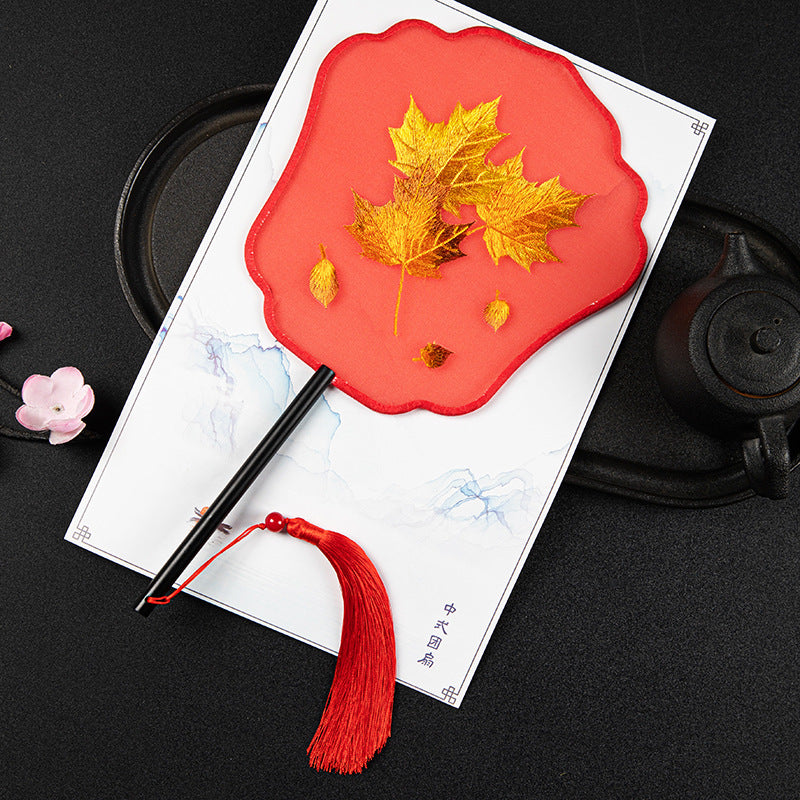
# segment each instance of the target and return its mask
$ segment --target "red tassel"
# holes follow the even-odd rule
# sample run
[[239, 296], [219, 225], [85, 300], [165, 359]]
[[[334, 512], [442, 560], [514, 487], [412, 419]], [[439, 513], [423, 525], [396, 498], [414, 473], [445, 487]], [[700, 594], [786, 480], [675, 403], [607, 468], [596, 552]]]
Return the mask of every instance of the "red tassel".
[[319, 726], [308, 748], [311, 766], [319, 770], [330, 770], [342, 773], [358, 773], [385, 744], [390, 734], [396, 667], [394, 631], [388, 595], [376, 569], [361, 547], [344, 535], [317, 527], [299, 518], [285, 520], [287, 534], [316, 545], [332, 565], [337, 575], [343, 595], [344, 611], [340, 648], [333, 681]]
[[318, 770], [336, 771], [345, 774], [361, 772], [370, 759], [384, 746], [390, 735], [396, 668], [395, 640], [389, 600], [383, 583], [373, 564], [360, 546], [344, 535], [317, 527], [300, 518], [286, 519], [278, 513], [270, 513], [264, 522], [250, 527], [203, 564], [172, 593], [164, 597], [148, 597], [148, 603], [167, 604], [217, 557], [255, 530], [266, 528], [275, 532], [284, 531], [292, 536], [315, 544], [333, 566], [342, 590], [344, 609], [340, 648], [332, 684], [318, 728], [308, 748], [310, 765]]

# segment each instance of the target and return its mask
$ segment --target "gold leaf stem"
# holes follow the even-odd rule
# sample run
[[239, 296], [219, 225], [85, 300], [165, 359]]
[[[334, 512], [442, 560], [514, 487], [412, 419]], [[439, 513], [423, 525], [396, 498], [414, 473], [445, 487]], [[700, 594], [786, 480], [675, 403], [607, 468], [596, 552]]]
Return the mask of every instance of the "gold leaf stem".
[[466, 238], [471, 235], [475, 233], [479, 232], [485, 229], [486, 225], [485, 224], [477, 227], [470, 227], [469, 231], [466, 233], [464, 238]]
[[401, 263], [401, 272], [394, 317], [394, 335], [398, 337], [398, 320], [400, 304], [403, 287], [405, 271], [406, 271], [405, 263]]

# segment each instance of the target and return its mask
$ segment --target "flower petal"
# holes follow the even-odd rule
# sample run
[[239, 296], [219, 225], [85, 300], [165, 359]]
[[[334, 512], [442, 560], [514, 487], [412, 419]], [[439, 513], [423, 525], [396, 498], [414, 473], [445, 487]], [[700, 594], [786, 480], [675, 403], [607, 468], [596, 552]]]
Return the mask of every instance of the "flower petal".
[[51, 376], [58, 399], [63, 402], [67, 402], [69, 397], [80, 390], [84, 384], [84, 379], [82, 373], [76, 367], [62, 367], [53, 372]]
[[85, 423], [80, 423], [78, 426], [69, 431], [61, 432], [63, 431], [51, 431], [49, 439], [49, 442], [54, 445], [66, 443], [76, 437], [85, 427]]
[[82, 429], [86, 425], [79, 418], [71, 417], [66, 418], [51, 418], [48, 422], [47, 426], [49, 430], [62, 433], [66, 433], [74, 429], [79, 427]]
[[30, 430], [37, 431], [45, 430], [49, 428], [50, 412], [48, 408], [42, 408], [32, 407], [28, 405], [22, 405], [16, 411], [15, 416], [20, 425]]
[[0, 321], [0, 341], [1, 341], [7, 338], [12, 334], [13, 330], [12, 326], [5, 322]]
[[53, 396], [54, 387], [51, 378], [43, 375], [35, 374], [28, 377], [24, 383], [21, 392], [23, 401], [28, 405], [38, 407], [40, 406], [49, 407]]
[[93, 408], [95, 400], [94, 393], [90, 385], [86, 385], [73, 396], [68, 404], [68, 408], [71, 415], [77, 418], [82, 418], [88, 414]]

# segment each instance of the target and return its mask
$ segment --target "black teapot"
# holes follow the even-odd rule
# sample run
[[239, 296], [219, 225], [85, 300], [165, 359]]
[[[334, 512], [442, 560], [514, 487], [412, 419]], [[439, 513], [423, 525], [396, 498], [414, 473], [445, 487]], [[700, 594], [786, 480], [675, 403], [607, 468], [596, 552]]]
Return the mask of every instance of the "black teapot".
[[663, 394], [675, 410], [694, 426], [710, 435], [741, 439], [746, 473], [754, 490], [771, 498], [786, 497], [791, 461], [786, 432], [800, 416], [800, 292], [793, 284], [762, 267], [752, 255], [744, 233], [728, 233], [719, 263], [710, 274], [688, 288], [676, 299], [663, 318], [655, 342], [656, 373]]

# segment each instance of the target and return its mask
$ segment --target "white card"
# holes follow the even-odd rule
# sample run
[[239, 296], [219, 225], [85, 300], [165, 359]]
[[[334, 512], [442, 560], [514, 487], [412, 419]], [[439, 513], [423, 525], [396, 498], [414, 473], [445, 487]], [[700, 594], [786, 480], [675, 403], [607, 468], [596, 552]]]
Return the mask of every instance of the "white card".
[[[449, 32], [484, 24], [568, 57], [620, 126], [623, 157], [647, 184], [648, 206], [642, 225], [650, 252], [641, 280], [619, 300], [561, 334], [530, 358], [488, 404], [469, 414], [445, 418], [420, 409], [399, 416], [374, 413], [340, 391], [330, 388], [227, 520], [236, 532], [276, 510], [349, 535], [367, 551], [384, 579], [394, 611], [399, 682], [458, 707], [560, 482], [713, 125], [714, 120], [453, 2], [426, 0], [366, 4], [352, 0], [320, 0], [294, 51], [136, 381], [113, 434], [65, 538], [152, 577], [187, 533], [196, 507], [208, 506], [309, 376], [312, 370], [276, 342], [264, 323], [261, 293], [247, 275], [242, 254], [246, 235], [289, 158], [302, 125], [317, 70], [330, 49], [353, 33], [382, 31], [404, 18], [424, 19]], [[342, 613], [339, 587], [331, 567], [315, 548], [282, 535], [257, 532], [215, 562], [186, 591], [333, 653], [338, 647]], [[218, 532], [199, 554], [190, 571], [231, 538]]]

